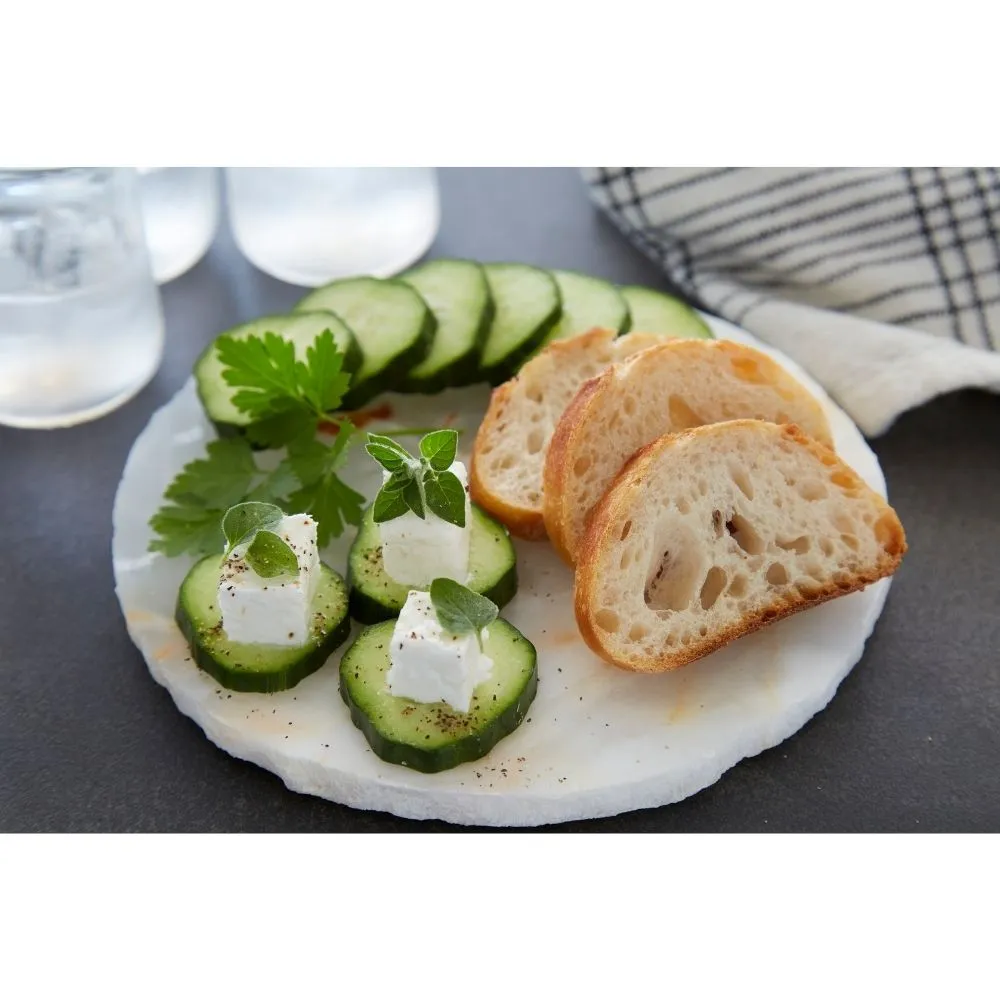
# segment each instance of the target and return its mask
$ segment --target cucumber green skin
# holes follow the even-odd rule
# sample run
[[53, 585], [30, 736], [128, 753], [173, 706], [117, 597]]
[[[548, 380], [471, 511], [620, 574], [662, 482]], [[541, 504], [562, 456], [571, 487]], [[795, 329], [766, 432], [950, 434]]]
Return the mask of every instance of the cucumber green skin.
[[395, 741], [380, 733], [375, 724], [356, 703], [351, 695], [349, 674], [352, 669], [353, 657], [364, 639], [370, 638], [379, 631], [384, 631], [388, 642], [392, 632], [391, 622], [366, 628], [353, 645], [345, 652], [341, 661], [339, 687], [342, 698], [350, 710], [352, 722], [362, 733], [376, 755], [387, 762], [425, 773], [437, 773], [481, 758], [490, 752], [501, 740], [515, 731], [523, 721], [536, 695], [538, 682], [537, 653], [533, 645], [525, 638], [521, 636], [531, 649], [532, 667], [528, 680], [516, 699], [501, 713], [480, 729], [450, 744], [427, 750], [413, 744]]
[[538, 347], [542, 345], [561, 317], [562, 307], [560, 302], [549, 315], [536, 329], [531, 336], [521, 343], [515, 351], [507, 355], [502, 362], [487, 368], [480, 368], [477, 381], [486, 381], [492, 386], [498, 386], [516, 375], [523, 363], [533, 355]]
[[562, 302], [558, 295], [558, 285], [556, 285], [557, 301], [550, 313], [542, 320], [530, 336], [519, 344], [517, 348], [494, 365], [486, 366], [480, 364], [477, 381], [486, 382], [493, 386], [498, 386], [516, 375], [522, 364], [530, 358], [535, 351], [547, 338], [550, 332], [554, 329], [562, 315]]
[[[603, 279], [596, 279], [592, 276], [578, 271], [563, 268], [550, 272], [559, 284], [558, 275], [563, 274], [579, 277], [601, 282], [616, 293], [623, 311], [622, 317], [615, 328], [616, 335], [621, 337], [631, 329], [632, 319], [628, 304], [618, 288], [612, 283]], [[564, 336], [573, 336], [586, 332], [594, 326], [601, 326], [601, 323], [595, 323]], [[553, 342], [551, 338], [547, 337], [543, 347]], [[566, 302], [564, 296], [564, 307]], [[557, 321], [556, 328], [559, 324]]]
[[436, 394], [447, 388], [468, 386], [482, 381], [478, 361], [479, 355], [495, 315], [495, 307], [491, 297], [486, 303], [474, 342], [468, 351], [448, 366], [433, 375], [420, 379], [409, 374], [396, 391], [405, 393]]
[[[697, 312], [685, 302], [673, 295], [643, 286], [619, 286], [619, 290], [629, 307], [632, 314], [632, 327], [635, 328], [635, 308], [643, 298], [655, 300], [665, 300], [664, 305], [668, 305], [673, 314], [668, 330], [658, 321], [646, 324], [640, 323], [643, 332], [696, 339], [715, 339], [714, 333]], [[633, 294], [639, 296], [639, 302], [634, 302], [629, 298]]]
[[[216, 419], [212, 412], [210, 403], [206, 401], [201, 372], [204, 363], [215, 348], [215, 340], [222, 336], [227, 336], [240, 329], [247, 324], [240, 324], [218, 335], [200, 354], [193, 367], [197, 395], [204, 411], [215, 429], [219, 437], [231, 437], [244, 435], [246, 427], [251, 421], [247, 415], [241, 423]], [[343, 371], [350, 373], [356, 372], [362, 362], [362, 351], [352, 332], [351, 338], [344, 352]], [[251, 443], [253, 450], [260, 450], [258, 445]], [[349, 330], [346, 324], [339, 320], [345, 329]]]
[[[395, 391], [408, 375], [411, 368], [415, 367], [426, 355], [432, 342], [437, 323], [432, 311], [424, 304], [424, 319], [418, 335], [408, 348], [393, 358], [388, 364], [365, 380], [351, 385], [342, 402], [342, 410], [355, 410], [365, 405], [382, 392]], [[293, 312], [308, 311], [316, 307], [309, 305], [309, 299], [323, 290], [344, 281], [354, 281], [354, 278], [344, 278], [310, 292], [293, 308]], [[384, 282], [405, 286], [410, 293], [417, 294], [412, 287], [397, 279], [380, 279]]]
[[[370, 506], [365, 512], [361, 525], [349, 552], [347, 581], [349, 589], [349, 608], [351, 617], [363, 625], [371, 625], [397, 618], [405, 600], [405, 596], [399, 601], [387, 600], [382, 597], [367, 593], [359, 582], [354, 567], [361, 560], [366, 542], [365, 535], [372, 527], [372, 512]], [[516, 558], [509, 535], [503, 527], [473, 504], [473, 518], [480, 518], [504, 533], [511, 557], [510, 567], [494, 583], [480, 592], [501, 609], [512, 600], [518, 589]]]
[[409, 348], [398, 355], [386, 366], [371, 378], [351, 386], [343, 400], [343, 410], [355, 410], [365, 405], [381, 393], [398, 390], [399, 386], [407, 377], [411, 368], [417, 365], [425, 356], [432, 342], [437, 323], [436, 319], [428, 308], [418, 337]]
[[[346, 604], [343, 616], [333, 624], [320, 643], [308, 653], [285, 668], [268, 672], [235, 670], [215, 657], [209, 647], [204, 643], [201, 631], [192, 620], [183, 604], [183, 582], [175, 608], [175, 620], [188, 643], [194, 663], [228, 690], [253, 693], [276, 693], [293, 687], [324, 665], [334, 651], [346, 641], [350, 634], [351, 623]], [[324, 565], [323, 570], [340, 580], [339, 575]], [[203, 560], [192, 568], [192, 573], [207, 560]], [[206, 559], [217, 559], [211, 556]]]

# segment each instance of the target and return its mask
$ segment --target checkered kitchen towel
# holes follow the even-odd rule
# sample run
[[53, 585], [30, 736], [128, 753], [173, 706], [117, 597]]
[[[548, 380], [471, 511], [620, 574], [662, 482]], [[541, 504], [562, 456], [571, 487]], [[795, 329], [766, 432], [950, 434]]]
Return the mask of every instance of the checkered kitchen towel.
[[708, 311], [727, 318], [794, 358], [826, 387], [869, 436], [883, 432], [900, 413], [939, 394], [962, 387], [981, 387], [1000, 392], [1000, 173], [995, 169], [788, 169], [588, 168], [583, 171], [594, 199], [637, 247], [659, 262], [675, 286]]

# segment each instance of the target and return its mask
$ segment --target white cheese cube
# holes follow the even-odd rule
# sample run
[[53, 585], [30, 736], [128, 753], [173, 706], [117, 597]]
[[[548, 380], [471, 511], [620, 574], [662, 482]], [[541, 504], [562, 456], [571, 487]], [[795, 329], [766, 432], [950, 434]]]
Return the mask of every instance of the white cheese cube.
[[[444, 577], [464, 584], [468, 581], [471, 534], [471, 504], [468, 493], [467, 472], [463, 463], [456, 461], [448, 469], [459, 478], [466, 492], [466, 522], [464, 527], [459, 527], [443, 520], [429, 510], [425, 510], [425, 518], [421, 519], [411, 511], [401, 516], [378, 525], [381, 540], [383, 565], [388, 576], [404, 586], [427, 588], [435, 578]], [[389, 477], [387, 471], [383, 477], [383, 482]]]
[[[445, 702], [458, 712], [468, 712], [475, 687], [490, 676], [493, 660], [481, 652], [476, 636], [472, 634], [457, 636], [441, 628], [428, 593], [410, 590], [394, 629], [390, 649], [390, 668], [386, 676], [388, 690], [393, 695], [424, 703]], [[483, 630], [484, 639], [488, 637], [488, 630]]]
[[319, 578], [320, 569], [315, 520], [306, 513], [285, 516], [274, 530], [294, 550], [298, 563], [298, 576], [263, 578], [245, 563], [242, 550], [234, 551], [223, 565], [218, 594], [223, 630], [232, 642], [289, 646], [303, 645], [309, 637], [312, 604]]

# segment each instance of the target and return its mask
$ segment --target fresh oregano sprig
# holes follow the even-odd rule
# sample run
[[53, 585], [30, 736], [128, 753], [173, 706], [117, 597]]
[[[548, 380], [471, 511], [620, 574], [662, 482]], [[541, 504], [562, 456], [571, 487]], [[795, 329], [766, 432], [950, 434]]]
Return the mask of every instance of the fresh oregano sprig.
[[432, 581], [430, 589], [430, 598], [440, 625], [446, 630], [456, 635], [475, 634], [481, 653], [483, 650], [482, 630], [488, 627], [498, 617], [499, 607], [488, 598], [473, 591], [449, 578], [437, 578]]
[[281, 508], [272, 504], [260, 502], [244, 502], [229, 508], [222, 519], [222, 528], [226, 541], [224, 557], [229, 557], [236, 549], [245, 547], [241, 557], [260, 577], [269, 578], [284, 575], [296, 575], [299, 569], [297, 557], [292, 549], [277, 533], [276, 528], [285, 515]]
[[373, 501], [373, 516], [376, 523], [383, 523], [404, 515], [410, 511], [425, 520], [427, 509], [446, 522], [462, 527], [466, 524], [466, 494], [462, 483], [450, 469], [457, 452], [458, 432], [452, 429], [440, 429], [425, 435], [419, 442], [419, 457], [414, 456], [389, 436], [367, 433], [366, 452], [390, 474]]

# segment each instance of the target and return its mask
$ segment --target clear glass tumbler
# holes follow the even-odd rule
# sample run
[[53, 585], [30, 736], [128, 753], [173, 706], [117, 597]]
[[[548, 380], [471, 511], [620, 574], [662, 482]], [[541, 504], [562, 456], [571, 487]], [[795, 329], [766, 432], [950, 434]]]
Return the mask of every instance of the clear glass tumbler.
[[38, 170], [0, 170], [0, 423], [19, 427], [38, 428], [66, 426], [93, 419], [121, 405], [139, 391], [154, 374], [162, 357], [164, 326], [158, 290], [153, 278], [143, 228], [136, 171], [110, 168], [61, 168]]
[[155, 279], [160, 284], [170, 281], [192, 268], [206, 253], [215, 236], [220, 212], [220, 183], [217, 168], [148, 168], [139, 168], [141, 198], [146, 235]]
[[438, 231], [440, 212], [437, 180], [434, 168], [230, 168], [226, 171], [229, 214], [233, 233], [240, 250], [254, 265], [272, 276], [294, 284], [314, 287], [336, 278], [362, 274], [384, 277], [400, 272], [424, 253]]

